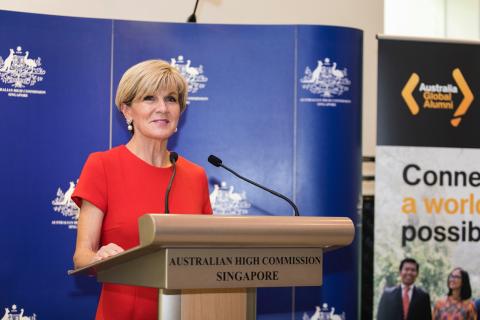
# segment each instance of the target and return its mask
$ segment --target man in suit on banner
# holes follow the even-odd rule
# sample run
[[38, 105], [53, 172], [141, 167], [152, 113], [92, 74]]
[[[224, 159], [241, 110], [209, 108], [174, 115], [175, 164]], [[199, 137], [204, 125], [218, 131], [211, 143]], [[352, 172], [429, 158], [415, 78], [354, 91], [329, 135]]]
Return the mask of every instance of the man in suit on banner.
[[379, 320], [417, 320], [432, 319], [431, 311], [430, 298], [429, 294], [420, 288], [416, 287], [414, 284], [419, 272], [419, 265], [416, 260], [409, 258], [405, 258], [400, 262], [399, 272], [401, 280], [401, 284], [390, 288], [386, 288], [382, 295], [379, 304], [377, 318]]

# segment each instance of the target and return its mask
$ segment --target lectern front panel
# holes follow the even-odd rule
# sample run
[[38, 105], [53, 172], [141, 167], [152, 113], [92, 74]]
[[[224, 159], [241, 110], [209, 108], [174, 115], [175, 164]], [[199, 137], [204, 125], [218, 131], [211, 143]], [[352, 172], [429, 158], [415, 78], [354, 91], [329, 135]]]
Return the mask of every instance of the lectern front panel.
[[205, 248], [168, 248], [166, 252], [165, 260], [166, 272], [166, 289], [223, 288], [241, 288], [303, 286], [320, 286], [322, 282], [322, 250], [317, 248]]

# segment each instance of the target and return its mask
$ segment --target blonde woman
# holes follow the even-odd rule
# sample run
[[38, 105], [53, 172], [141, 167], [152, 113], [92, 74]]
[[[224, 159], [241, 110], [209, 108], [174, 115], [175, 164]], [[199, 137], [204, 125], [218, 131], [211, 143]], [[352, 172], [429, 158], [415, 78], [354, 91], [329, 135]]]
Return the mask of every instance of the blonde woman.
[[[74, 262], [76, 268], [84, 266], [96, 261], [108, 258], [139, 244], [137, 221], [140, 216], [146, 213], [165, 212], [165, 191], [173, 171], [167, 141], [176, 132], [181, 114], [185, 111], [188, 87], [186, 82], [178, 70], [161, 60], [148, 60], [135, 65], [126, 71], [119, 83], [115, 102], [126, 121], [126, 127], [133, 134], [127, 144], [115, 147], [110, 150], [91, 154], [85, 164], [72, 198], [80, 208], [77, 238]], [[97, 310], [96, 319], [130, 320], [134, 319], [145, 320], [158, 318], [158, 294], [157, 289], [104, 283]], [[178, 157], [176, 164], [176, 176], [169, 196], [170, 212], [185, 214], [211, 214], [208, 185], [204, 169], [182, 157]]]

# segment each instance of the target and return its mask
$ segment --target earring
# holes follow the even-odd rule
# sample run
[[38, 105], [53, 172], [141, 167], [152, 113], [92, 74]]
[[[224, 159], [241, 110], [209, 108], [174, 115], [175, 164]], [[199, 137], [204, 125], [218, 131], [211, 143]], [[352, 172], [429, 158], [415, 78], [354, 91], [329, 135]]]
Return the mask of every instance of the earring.
[[132, 126], [133, 120], [126, 120], [127, 126], [128, 131], [132, 131], [133, 129], [133, 124]]
[[174, 132], [176, 133], [178, 130], [178, 128], [175, 128]]

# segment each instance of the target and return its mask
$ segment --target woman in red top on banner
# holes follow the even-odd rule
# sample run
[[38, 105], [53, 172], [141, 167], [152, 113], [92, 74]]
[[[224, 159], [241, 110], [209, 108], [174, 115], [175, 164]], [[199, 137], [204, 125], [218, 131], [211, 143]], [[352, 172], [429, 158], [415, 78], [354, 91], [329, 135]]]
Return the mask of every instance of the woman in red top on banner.
[[[117, 106], [126, 119], [128, 130], [132, 131], [132, 137], [128, 143], [104, 152], [97, 152], [90, 155], [85, 164], [72, 198], [80, 208], [74, 264], [78, 268], [115, 255], [139, 244], [138, 225], [138, 218], [146, 213], [158, 213], [165, 212], [165, 192], [173, 170], [167, 145], [168, 139], [176, 132], [180, 117], [186, 107], [188, 86], [178, 70], [161, 60], [149, 60], [140, 63], [127, 70], [120, 81], [115, 100]], [[111, 284], [107, 283], [103, 285], [95, 319], [109, 320], [134, 319], [142, 320], [157, 319], [158, 311], [158, 289], [151, 288]], [[176, 162], [176, 174], [169, 197], [170, 212], [184, 214], [212, 214], [207, 179], [204, 169], [180, 156]]]

